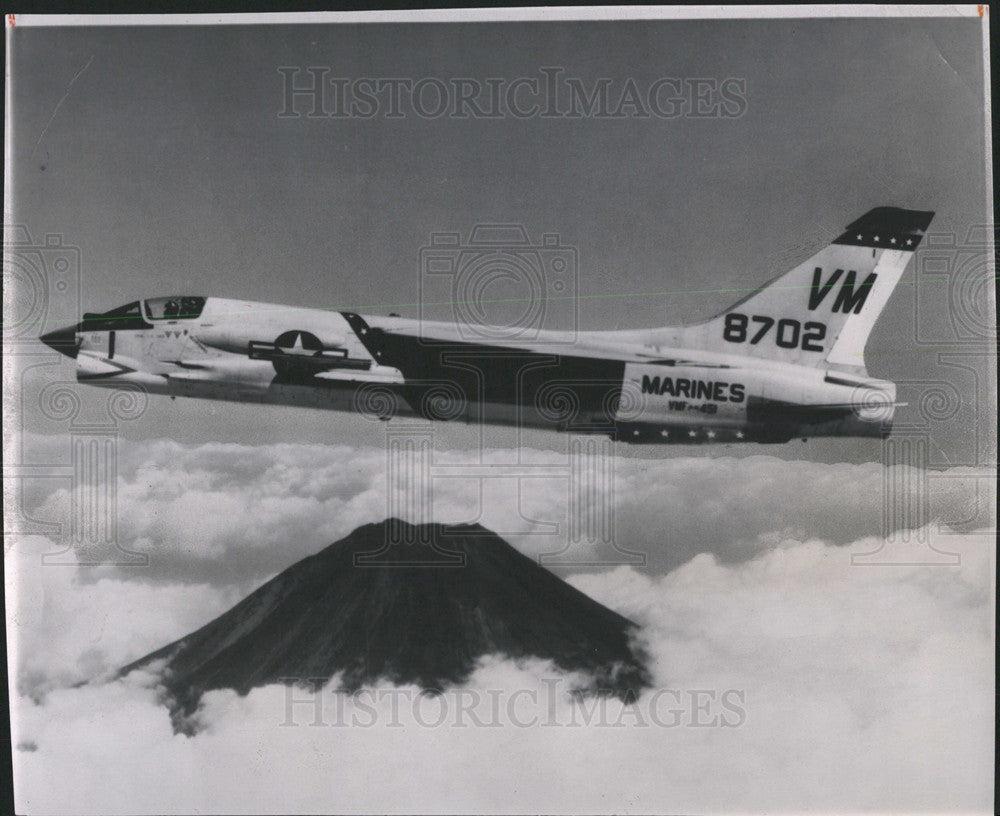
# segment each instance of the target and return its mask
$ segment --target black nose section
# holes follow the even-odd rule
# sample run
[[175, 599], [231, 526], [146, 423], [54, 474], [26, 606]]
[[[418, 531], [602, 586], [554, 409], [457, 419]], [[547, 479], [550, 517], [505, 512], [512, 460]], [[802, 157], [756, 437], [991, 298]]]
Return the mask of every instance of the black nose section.
[[69, 357], [76, 358], [79, 348], [79, 344], [77, 340], [77, 333], [78, 327], [74, 325], [44, 334], [39, 339], [44, 343], [56, 351]]

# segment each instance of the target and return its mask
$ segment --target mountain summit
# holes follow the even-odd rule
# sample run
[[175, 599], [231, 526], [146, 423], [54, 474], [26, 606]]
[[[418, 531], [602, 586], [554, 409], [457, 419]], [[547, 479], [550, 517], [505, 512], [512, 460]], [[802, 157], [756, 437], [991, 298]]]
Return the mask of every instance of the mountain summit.
[[412, 525], [392, 519], [360, 527], [343, 539], [294, 564], [207, 625], [121, 669], [123, 674], [157, 660], [166, 660], [165, 684], [179, 710], [192, 711], [204, 691], [229, 687], [244, 695], [255, 687], [284, 682], [318, 683], [340, 673], [343, 687], [349, 691], [380, 680], [438, 690], [465, 681], [479, 659], [487, 654], [548, 659], [562, 670], [581, 672], [592, 680], [588, 692], [627, 697], [649, 683], [643, 652], [630, 643], [636, 625], [575, 589], [480, 525]]

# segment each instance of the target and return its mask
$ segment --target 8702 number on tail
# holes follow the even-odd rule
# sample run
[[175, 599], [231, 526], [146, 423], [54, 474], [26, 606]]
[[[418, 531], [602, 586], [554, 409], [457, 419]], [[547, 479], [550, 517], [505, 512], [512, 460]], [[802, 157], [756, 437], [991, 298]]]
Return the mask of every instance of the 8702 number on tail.
[[748, 343], [755, 345], [761, 342], [769, 333], [777, 347], [789, 349], [800, 348], [806, 351], [821, 352], [825, 350], [822, 342], [826, 336], [826, 325], [815, 321], [801, 322], [791, 318], [782, 318], [776, 321], [773, 317], [761, 315], [748, 316], [742, 313], [731, 312], [726, 315], [723, 332], [723, 339], [731, 343]]

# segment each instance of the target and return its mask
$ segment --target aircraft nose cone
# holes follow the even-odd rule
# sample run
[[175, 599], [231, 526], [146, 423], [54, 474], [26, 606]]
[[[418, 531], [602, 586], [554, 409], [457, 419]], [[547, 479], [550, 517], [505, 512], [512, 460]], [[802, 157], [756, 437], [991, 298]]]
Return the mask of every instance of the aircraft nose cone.
[[79, 344], [77, 340], [77, 326], [74, 325], [52, 331], [42, 335], [39, 339], [44, 343], [56, 351], [69, 357], [76, 358], [79, 348]]

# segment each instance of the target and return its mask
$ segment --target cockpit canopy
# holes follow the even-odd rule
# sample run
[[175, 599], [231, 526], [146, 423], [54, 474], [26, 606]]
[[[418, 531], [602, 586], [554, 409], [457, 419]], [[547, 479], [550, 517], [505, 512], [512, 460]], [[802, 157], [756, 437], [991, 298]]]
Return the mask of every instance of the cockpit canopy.
[[171, 296], [161, 298], [147, 299], [145, 302], [147, 318], [151, 320], [172, 319], [190, 319], [199, 317], [206, 303], [206, 298], [198, 296]]
[[173, 296], [132, 302], [103, 313], [85, 313], [79, 331], [107, 331], [149, 329], [154, 325], [146, 321], [191, 319], [199, 317], [204, 309], [206, 298], [199, 296]]
[[80, 332], [89, 332], [146, 329], [153, 327], [143, 319], [140, 300], [126, 305], [114, 308], [104, 313], [85, 313], [79, 327]]

